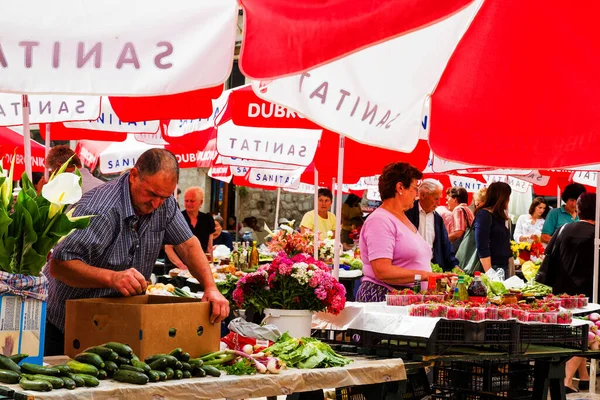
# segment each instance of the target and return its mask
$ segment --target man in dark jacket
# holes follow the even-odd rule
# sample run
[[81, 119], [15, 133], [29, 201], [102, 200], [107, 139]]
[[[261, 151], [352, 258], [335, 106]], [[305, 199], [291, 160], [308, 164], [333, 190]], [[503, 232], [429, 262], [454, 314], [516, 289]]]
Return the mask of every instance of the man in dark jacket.
[[434, 180], [424, 180], [419, 189], [419, 199], [414, 202], [414, 206], [404, 213], [415, 226], [422, 237], [426, 241], [432, 246], [433, 254], [432, 262], [439, 265], [445, 271], [450, 271], [455, 267], [459, 266], [459, 261], [455, 258], [442, 217], [435, 211], [442, 193], [442, 187], [440, 183]]

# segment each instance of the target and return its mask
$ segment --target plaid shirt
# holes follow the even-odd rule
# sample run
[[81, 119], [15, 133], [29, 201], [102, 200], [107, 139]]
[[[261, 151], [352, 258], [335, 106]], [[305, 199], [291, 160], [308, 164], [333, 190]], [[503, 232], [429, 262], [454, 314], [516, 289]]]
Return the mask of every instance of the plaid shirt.
[[449, 226], [448, 233], [452, 233], [456, 231], [466, 231], [467, 227], [467, 221], [465, 218], [465, 212], [468, 219], [468, 225], [471, 226], [473, 225], [474, 215], [472, 211], [468, 207], [467, 203], [462, 203], [456, 206], [452, 212], [452, 217], [451, 222]]
[[[135, 267], [148, 281], [163, 242], [167, 244], [179, 245], [193, 236], [179, 209], [175, 200], [171, 195], [157, 210], [148, 215], [136, 216], [131, 201], [129, 186], [129, 172], [118, 179], [97, 187], [84, 195], [77, 205], [74, 215], [95, 215], [87, 229], [75, 231], [55, 247], [52, 257], [62, 261], [78, 260], [95, 267], [121, 271]], [[51, 277], [46, 264], [44, 272], [49, 282], [49, 294], [47, 308], [47, 320], [64, 332], [66, 300], [73, 299], [120, 296], [119, 292], [112, 289], [84, 288], [71, 287]]]

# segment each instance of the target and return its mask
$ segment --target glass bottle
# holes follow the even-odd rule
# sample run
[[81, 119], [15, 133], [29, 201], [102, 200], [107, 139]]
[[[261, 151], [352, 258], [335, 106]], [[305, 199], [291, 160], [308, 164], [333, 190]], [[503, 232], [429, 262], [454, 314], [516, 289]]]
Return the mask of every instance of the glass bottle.
[[240, 265], [240, 260], [238, 246], [238, 242], [234, 242], [236, 243], [233, 243], [233, 250], [231, 254], [231, 262], [235, 268], [239, 270]]
[[464, 282], [464, 278], [461, 276], [458, 281], [457, 287], [459, 294], [459, 300], [462, 301], [469, 301], [469, 295], [466, 286]]
[[259, 255], [257, 247], [257, 242], [253, 240], [252, 247], [250, 258], [250, 268], [253, 268], [258, 267], [259, 259]]
[[487, 290], [481, 279], [481, 272], [474, 272], [474, 278], [470, 285], [468, 289], [468, 293], [470, 301], [474, 303], [479, 303], [479, 304], [487, 302]]
[[419, 294], [421, 291], [421, 275], [419, 274], [415, 274], [414, 281], [413, 290], [415, 294]]
[[455, 288], [454, 289], [453, 296], [453, 300], [456, 301], [460, 301], [459, 288], [457, 287]]

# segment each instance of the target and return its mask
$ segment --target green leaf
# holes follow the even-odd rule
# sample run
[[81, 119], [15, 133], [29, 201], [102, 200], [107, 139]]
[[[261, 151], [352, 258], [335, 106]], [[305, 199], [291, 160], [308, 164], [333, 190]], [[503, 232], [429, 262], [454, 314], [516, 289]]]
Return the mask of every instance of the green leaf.
[[49, 223], [53, 223], [48, 231], [47, 236], [64, 237], [71, 233], [75, 229], [84, 229], [88, 226], [90, 222], [91, 216], [86, 216], [73, 218], [69, 218], [66, 214], [60, 213], [53, 218], [53, 220]]
[[[28, 210], [23, 204], [24, 202], [18, 200], [15, 205], [15, 213], [20, 212], [23, 229], [23, 234], [20, 236], [16, 236], [15, 247], [11, 259], [10, 269], [15, 273], [38, 276], [41, 270], [46, 261], [46, 257], [39, 254], [33, 248], [33, 244], [37, 242], [38, 236], [33, 226], [32, 217]], [[34, 209], [37, 211], [37, 207]]]

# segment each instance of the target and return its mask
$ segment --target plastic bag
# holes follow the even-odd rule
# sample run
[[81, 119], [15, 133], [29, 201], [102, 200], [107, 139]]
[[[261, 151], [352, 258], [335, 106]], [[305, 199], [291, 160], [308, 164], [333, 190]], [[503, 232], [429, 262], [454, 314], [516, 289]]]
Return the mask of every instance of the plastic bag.
[[492, 281], [497, 281], [501, 282], [504, 281], [504, 270], [502, 269], [495, 270], [491, 268], [484, 274]]

